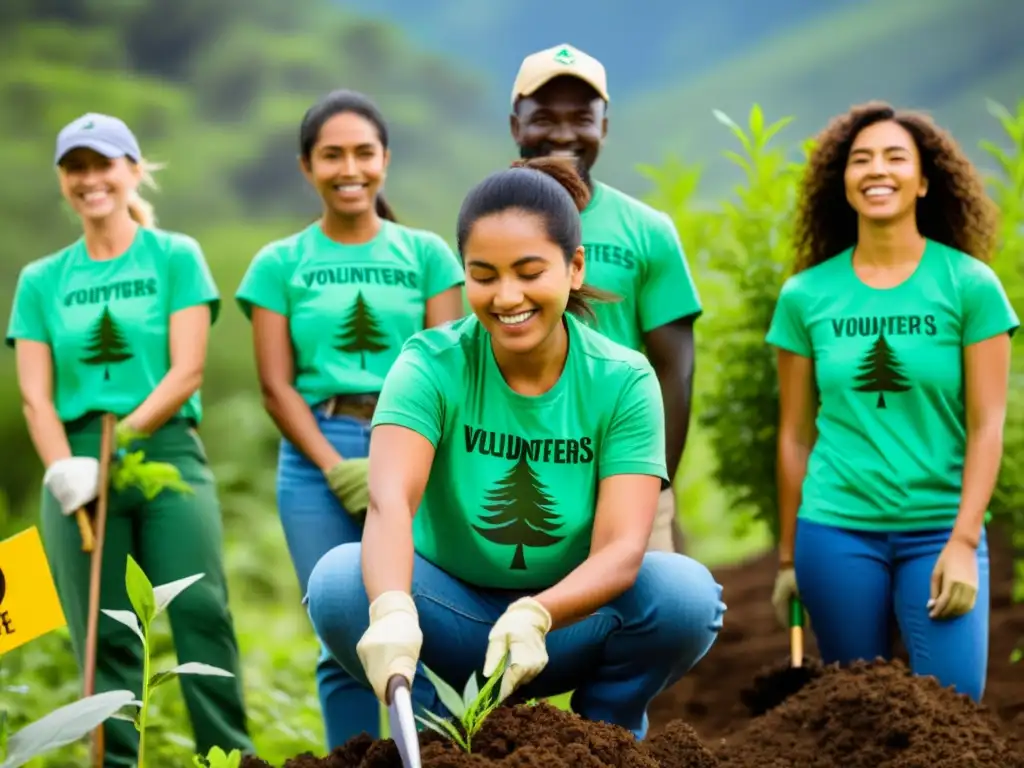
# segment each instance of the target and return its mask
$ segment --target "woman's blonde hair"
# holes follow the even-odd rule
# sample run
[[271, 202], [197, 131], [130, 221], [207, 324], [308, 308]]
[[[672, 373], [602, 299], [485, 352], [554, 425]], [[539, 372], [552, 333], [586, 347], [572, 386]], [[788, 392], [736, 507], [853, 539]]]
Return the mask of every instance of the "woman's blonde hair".
[[[143, 227], [153, 227], [157, 224], [154, 206], [142, 196], [138, 188], [132, 192], [128, 202], [128, 208], [130, 217]], [[150, 162], [141, 157], [138, 163], [133, 163], [141, 173], [139, 187], [146, 186], [154, 190], [160, 189], [155, 180], [153, 174], [166, 166]]]

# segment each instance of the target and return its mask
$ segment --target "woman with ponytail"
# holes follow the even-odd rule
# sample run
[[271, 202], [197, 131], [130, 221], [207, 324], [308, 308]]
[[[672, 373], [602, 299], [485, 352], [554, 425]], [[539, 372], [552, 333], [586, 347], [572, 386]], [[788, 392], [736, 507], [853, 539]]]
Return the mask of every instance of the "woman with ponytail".
[[614, 342], [578, 319], [591, 313], [590, 301], [610, 298], [585, 286], [580, 214], [590, 194], [571, 163], [550, 158], [529, 160], [489, 176], [468, 193], [458, 217], [457, 234], [472, 315], [442, 328], [423, 331], [407, 342], [385, 381], [373, 422], [370, 446], [369, 506], [362, 541], [337, 546], [319, 561], [308, 582], [309, 613], [320, 638], [351, 677], [384, 702], [388, 681], [397, 674], [410, 681], [418, 704], [442, 716], [446, 715], [419, 662], [460, 690], [472, 673], [494, 674], [508, 657], [499, 696], [543, 697], [573, 690], [572, 708], [583, 717], [615, 723], [644, 738], [650, 701], [694, 666], [715, 642], [725, 611], [720, 588], [704, 565], [677, 553], [646, 552], [661, 489], [667, 486], [663, 407], [656, 373], [643, 355]]
[[[215, 484], [196, 428], [202, 416], [199, 388], [203, 377], [209, 328], [218, 316], [219, 296], [199, 244], [189, 236], [156, 228], [152, 206], [138, 194], [140, 184], [153, 184], [135, 136], [121, 119], [91, 112], [69, 123], [57, 136], [55, 160], [62, 194], [83, 225], [84, 235], [62, 250], [24, 266], [18, 281], [5, 343], [16, 349], [17, 371], [28, 431], [44, 467], [41, 531], [78, 662], [82, 666], [88, 614], [90, 556], [84, 552], [74, 512], [98, 497], [100, 432], [104, 412], [118, 416], [117, 444], [144, 451], [147, 461], [171, 463], [190, 488], [189, 493], [167, 488], [149, 500], [136, 488], [109, 491], [100, 598], [103, 609], [132, 610], [124, 582], [127, 557], [131, 555], [154, 584], [164, 584], [199, 573], [204, 577], [170, 604], [168, 611], [179, 661], [207, 663], [234, 673], [234, 677], [182, 675], [181, 684], [193, 726], [197, 751], [206, 754], [213, 746], [252, 752], [243, 704], [241, 673], [222, 560], [221, 518]], [[123, 688], [141, 693], [143, 669], [138, 638], [127, 628], [102, 616], [98, 626], [96, 693]], [[105, 766], [133, 766], [136, 761], [138, 734], [131, 721], [110, 720], [105, 723]]]
[[[322, 216], [298, 233], [266, 245], [254, 258], [237, 293], [238, 304], [252, 323], [258, 374], [266, 408], [282, 434], [278, 465], [277, 498], [279, 513], [301, 591], [305, 593], [310, 572], [321, 556], [334, 546], [360, 540], [367, 502], [367, 461], [369, 429], [381, 386], [405, 340], [417, 332], [461, 317], [463, 272], [451, 248], [437, 234], [399, 224], [381, 193], [390, 159], [387, 125], [376, 106], [363, 94], [343, 90], [330, 93], [306, 111], [299, 130], [299, 165], [307, 181], [322, 198]], [[325, 651], [317, 664], [317, 682], [330, 750], [364, 731], [376, 737], [380, 733], [377, 702]]]

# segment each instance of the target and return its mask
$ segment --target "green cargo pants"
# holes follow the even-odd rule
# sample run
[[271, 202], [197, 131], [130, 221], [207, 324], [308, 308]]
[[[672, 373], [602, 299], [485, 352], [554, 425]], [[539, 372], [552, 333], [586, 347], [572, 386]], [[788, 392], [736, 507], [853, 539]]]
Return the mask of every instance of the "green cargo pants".
[[[198, 751], [205, 755], [212, 746], [253, 752], [247, 729], [238, 647], [228, 603], [227, 585], [222, 562], [222, 526], [216, 488], [200, 439], [189, 422], [180, 419], [169, 422], [153, 436], [136, 444], [149, 460], [173, 463], [195, 494], [166, 490], [148, 502], [137, 489], [110, 491], [103, 554], [100, 608], [132, 611], [125, 587], [126, 556], [130, 553], [155, 586], [199, 573], [205, 574], [173, 601], [167, 610], [179, 663], [201, 662], [233, 672], [234, 678], [188, 675], [179, 678]], [[44, 489], [41, 521], [42, 537], [80, 669], [84, 669], [91, 554], [83, 552], [81, 537], [74, 516], [65, 516], [54, 498]], [[98, 624], [95, 692], [126, 688], [141, 696], [143, 671], [140, 639], [129, 629], [101, 613]], [[110, 718], [104, 725], [105, 768], [129, 768], [135, 765], [139, 734], [130, 722]], [[91, 415], [65, 425], [73, 455], [99, 456], [101, 417]]]

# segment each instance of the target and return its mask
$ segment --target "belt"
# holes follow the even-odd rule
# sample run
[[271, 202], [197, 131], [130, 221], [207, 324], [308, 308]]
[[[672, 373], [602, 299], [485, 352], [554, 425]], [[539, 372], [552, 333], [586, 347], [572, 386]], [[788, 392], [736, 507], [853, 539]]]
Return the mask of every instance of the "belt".
[[378, 393], [359, 393], [357, 394], [347, 394], [335, 395], [317, 404], [316, 409], [322, 414], [328, 417], [343, 415], [351, 416], [368, 421], [372, 419], [378, 400]]

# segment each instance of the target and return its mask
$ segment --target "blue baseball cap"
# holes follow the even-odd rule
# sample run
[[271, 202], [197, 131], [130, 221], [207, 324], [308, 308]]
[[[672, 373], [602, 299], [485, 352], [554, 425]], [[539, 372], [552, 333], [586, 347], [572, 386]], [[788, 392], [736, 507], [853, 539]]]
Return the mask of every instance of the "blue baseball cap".
[[55, 164], [59, 164], [62, 158], [70, 151], [77, 148], [86, 148], [91, 149], [109, 158], [128, 157], [135, 162], [141, 161], [141, 151], [136, 137], [123, 121], [115, 117], [98, 113], [87, 113], [68, 124], [59, 133], [56, 141]]

